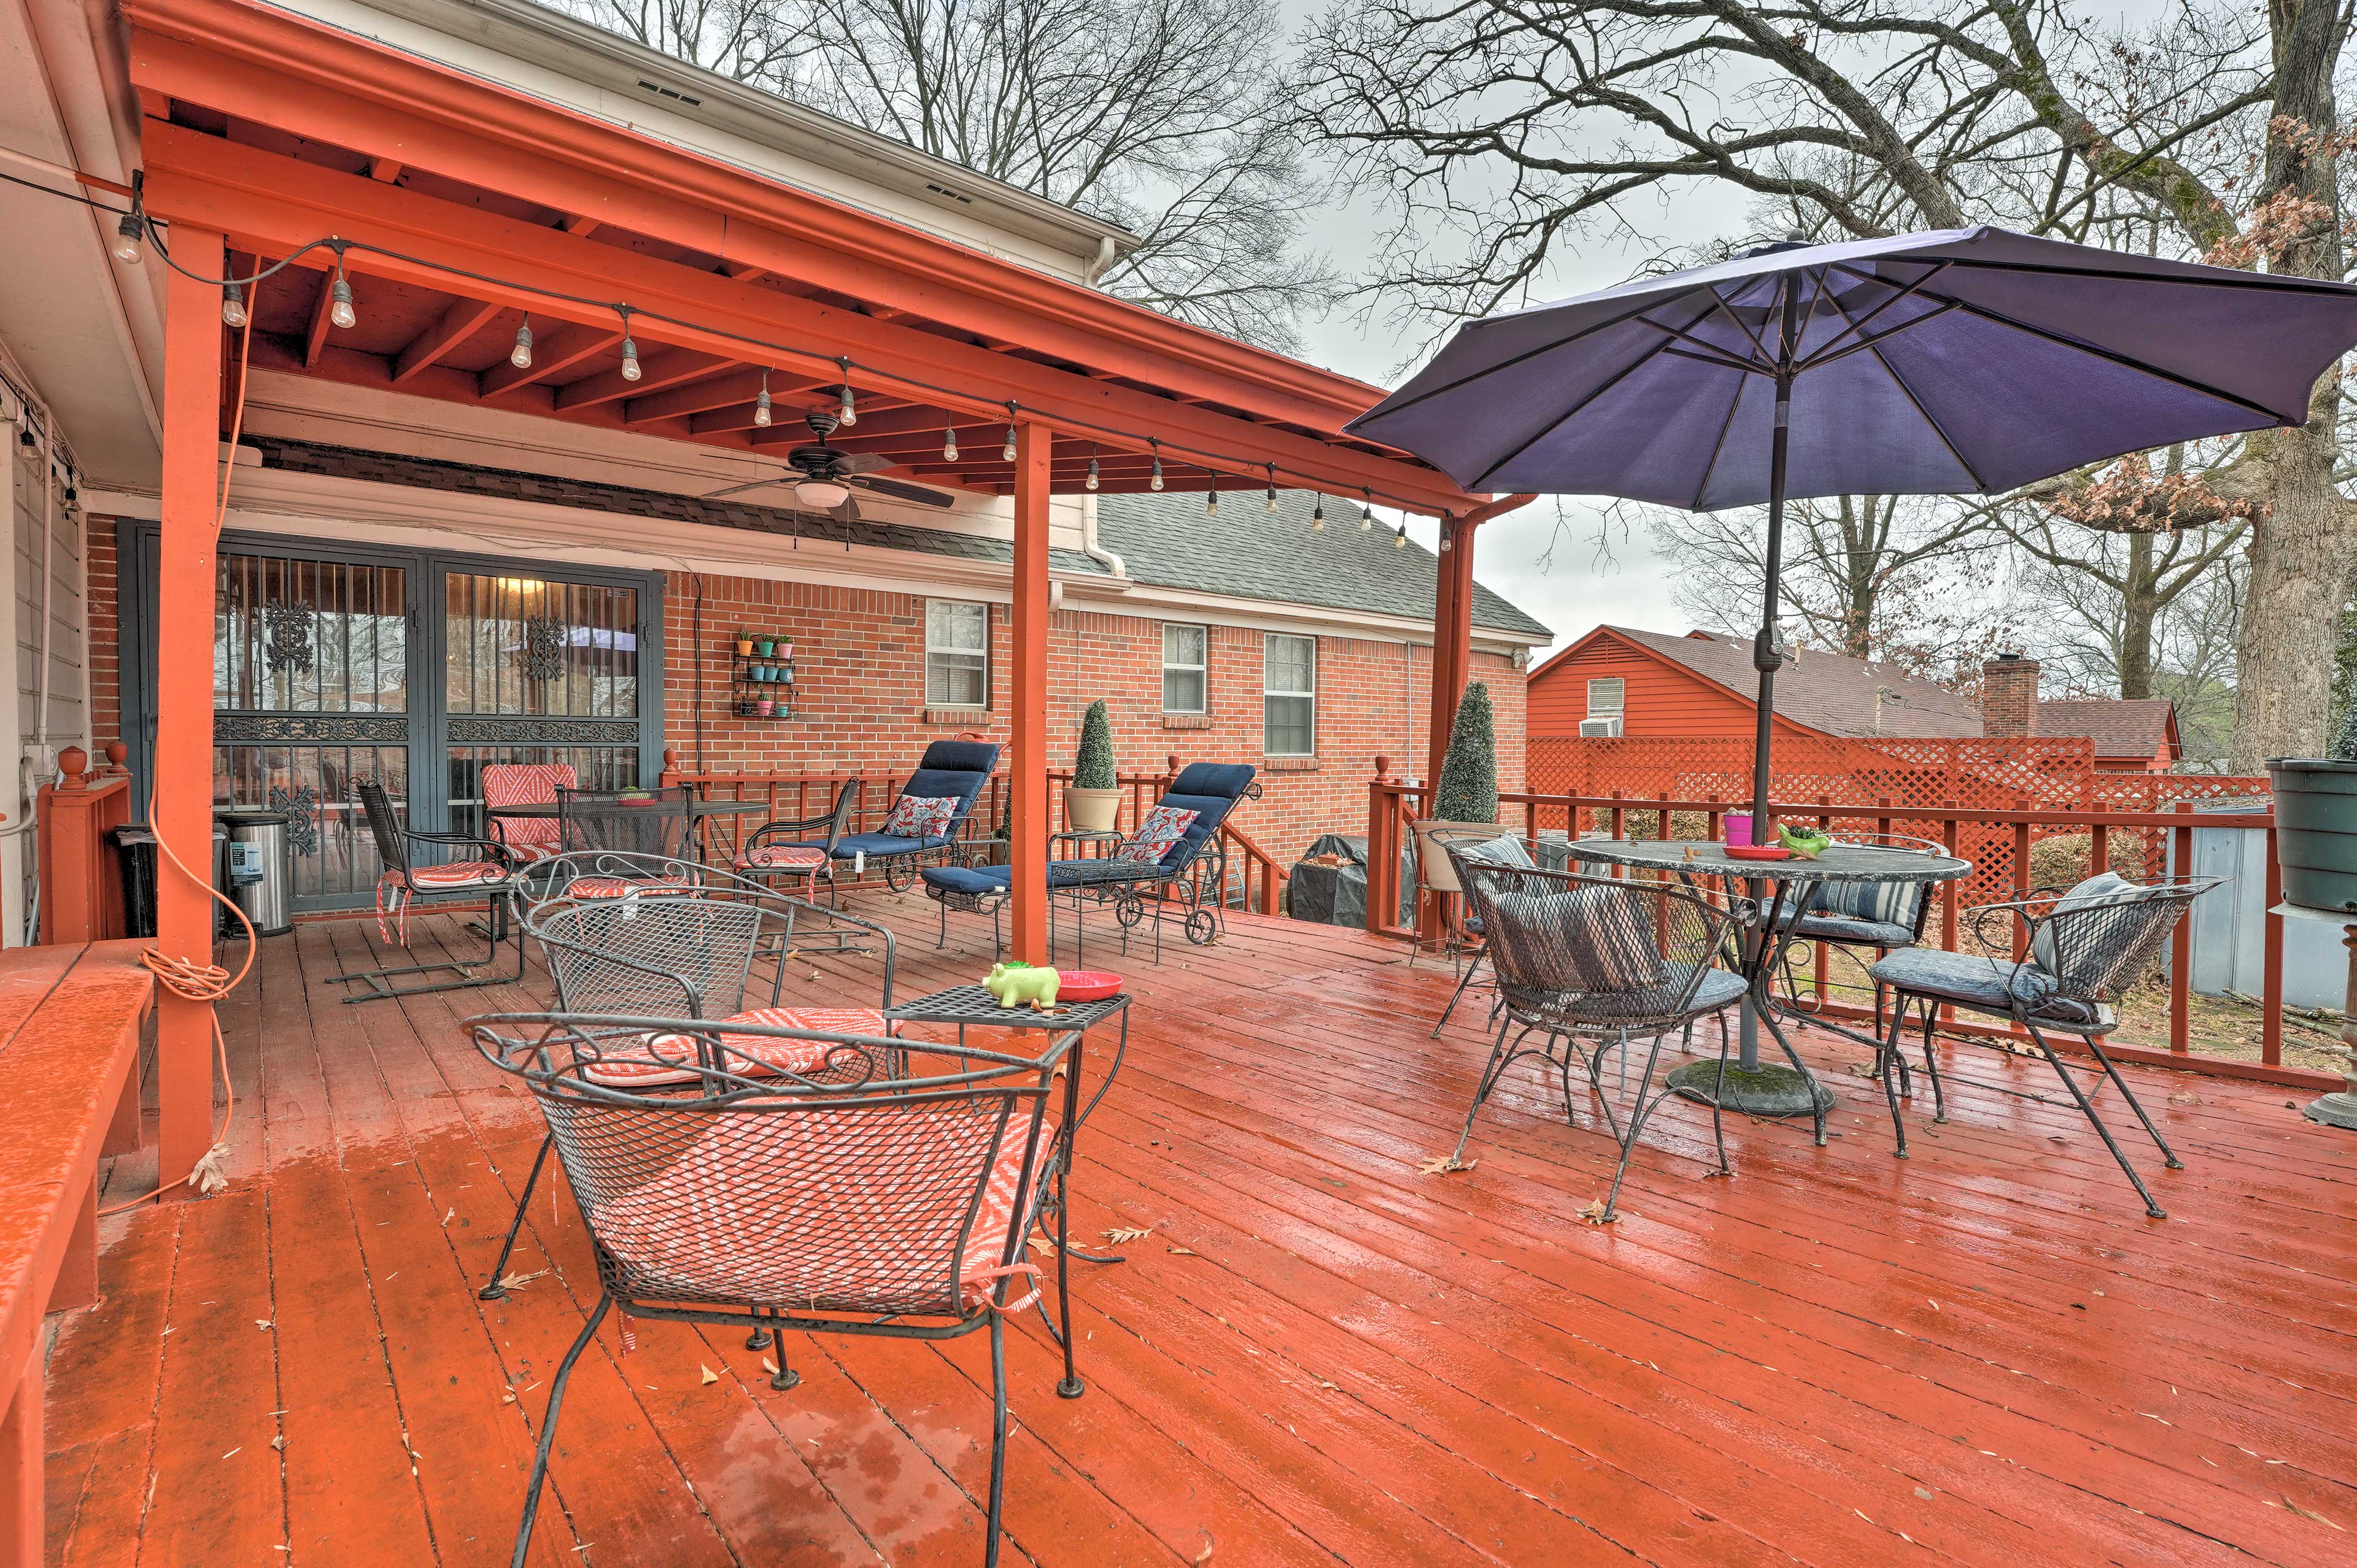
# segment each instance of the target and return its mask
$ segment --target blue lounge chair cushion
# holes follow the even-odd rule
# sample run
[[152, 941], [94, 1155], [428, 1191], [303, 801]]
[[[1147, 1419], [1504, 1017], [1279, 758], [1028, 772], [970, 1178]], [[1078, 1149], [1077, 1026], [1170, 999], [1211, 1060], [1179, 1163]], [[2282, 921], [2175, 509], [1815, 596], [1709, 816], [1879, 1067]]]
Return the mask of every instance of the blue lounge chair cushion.
[[963, 865], [925, 866], [920, 875], [927, 887], [955, 894], [978, 897], [1006, 893], [1011, 887], [1012, 867], [1005, 865], [966, 866]]
[[1910, 926], [1824, 913], [1813, 913], [1804, 916], [1792, 925], [1795, 935], [1803, 939], [1865, 944], [1891, 949], [1910, 947], [1916, 938]]
[[2079, 1024], [2098, 1021], [2099, 1010], [2077, 999], [2058, 995], [2056, 977], [2034, 963], [1913, 947], [1891, 953], [1871, 966], [1868, 973], [1878, 982], [1916, 993], [2009, 1016], [2016, 999], [2033, 1019]]
[[912, 853], [946, 846], [953, 841], [947, 835], [934, 835], [920, 839], [877, 832], [866, 832], [845, 836], [838, 842], [833, 852], [834, 859], [849, 860], [861, 854], [872, 858]]

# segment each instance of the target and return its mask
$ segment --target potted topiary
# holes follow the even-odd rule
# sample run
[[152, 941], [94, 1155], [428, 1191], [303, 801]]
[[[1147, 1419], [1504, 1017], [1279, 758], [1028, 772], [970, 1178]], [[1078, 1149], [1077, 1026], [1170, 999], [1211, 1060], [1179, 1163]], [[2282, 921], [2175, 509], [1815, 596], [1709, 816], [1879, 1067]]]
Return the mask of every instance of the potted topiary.
[[1107, 705], [1102, 698], [1092, 702], [1083, 714], [1071, 782], [1065, 793], [1070, 826], [1076, 831], [1111, 832], [1117, 818], [1121, 800]]
[[1451, 838], [1494, 837], [1499, 832], [1496, 760], [1491, 705], [1485, 683], [1477, 682], [1468, 684], [1456, 714], [1451, 737], [1431, 804], [1432, 815], [1415, 823], [1424, 886], [1432, 891], [1453, 894], [1462, 890], [1440, 843]]
[[2352, 701], [2332, 738], [2327, 758], [2280, 758], [2269, 760], [2284, 897], [2295, 905], [2336, 911], [2357, 909], [2357, 701]]

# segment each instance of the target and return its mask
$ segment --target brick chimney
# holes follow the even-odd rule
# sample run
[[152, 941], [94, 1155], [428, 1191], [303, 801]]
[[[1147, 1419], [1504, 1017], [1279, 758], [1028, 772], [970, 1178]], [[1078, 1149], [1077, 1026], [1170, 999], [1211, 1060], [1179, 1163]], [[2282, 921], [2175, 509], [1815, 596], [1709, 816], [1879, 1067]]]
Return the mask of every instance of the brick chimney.
[[1983, 663], [1981, 702], [1983, 736], [1992, 738], [2023, 737], [2035, 734], [2040, 664], [2016, 652], [2002, 652]]

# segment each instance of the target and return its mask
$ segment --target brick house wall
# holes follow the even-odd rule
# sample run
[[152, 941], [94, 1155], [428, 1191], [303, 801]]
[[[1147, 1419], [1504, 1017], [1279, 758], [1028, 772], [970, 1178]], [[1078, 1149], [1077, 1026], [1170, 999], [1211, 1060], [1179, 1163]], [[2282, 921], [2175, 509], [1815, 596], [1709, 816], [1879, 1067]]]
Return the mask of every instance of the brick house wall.
[[[665, 746], [690, 769], [719, 773], [804, 775], [904, 772], [931, 740], [974, 729], [1005, 745], [1010, 738], [1011, 628], [1007, 606], [992, 605], [991, 702], [987, 710], [926, 710], [924, 598], [909, 594], [746, 577], [701, 576], [700, 639], [696, 577], [676, 570], [665, 573]], [[1159, 773], [1168, 760], [1247, 760], [1262, 770], [1265, 797], [1243, 806], [1236, 822], [1284, 865], [1322, 832], [1363, 832], [1374, 757], [1387, 756], [1394, 774], [1427, 775], [1423, 743], [1431, 650], [1384, 639], [1318, 637], [1316, 757], [1270, 758], [1263, 756], [1263, 632], [1222, 625], [1210, 628], [1207, 715], [1166, 715], [1161, 710], [1161, 627], [1166, 618], [1065, 609], [1052, 618], [1049, 652], [1050, 765], [1069, 768], [1087, 703], [1105, 697], [1113, 720], [1117, 767], [1125, 773]], [[113, 521], [91, 519], [88, 527], [93, 728], [100, 746], [121, 736], [117, 566]], [[737, 628], [794, 637], [798, 716], [789, 720], [737, 719], [731, 711], [731, 642]], [[1523, 787], [1526, 730], [1523, 677], [1506, 656], [1476, 650], [1473, 677], [1488, 682], [1493, 700], [1501, 789]]]

